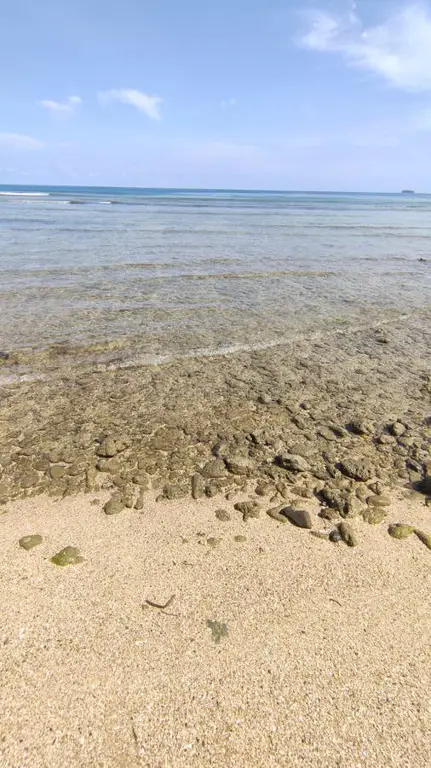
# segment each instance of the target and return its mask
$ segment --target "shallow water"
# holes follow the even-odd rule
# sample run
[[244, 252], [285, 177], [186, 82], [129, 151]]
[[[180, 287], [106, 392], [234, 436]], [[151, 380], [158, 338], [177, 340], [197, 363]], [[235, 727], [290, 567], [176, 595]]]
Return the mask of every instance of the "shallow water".
[[152, 362], [168, 358], [275, 344], [308, 334], [343, 327], [387, 322], [405, 314], [427, 312], [431, 293], [431, 196], [344, 195], [280, 193], [54, 188], [0, 188], [0, 301], [1, 305], [0, 350], [31, 349], [36, 353], [58, 343], [78, 349], [88, 359], [120, 363], [130, 361]]

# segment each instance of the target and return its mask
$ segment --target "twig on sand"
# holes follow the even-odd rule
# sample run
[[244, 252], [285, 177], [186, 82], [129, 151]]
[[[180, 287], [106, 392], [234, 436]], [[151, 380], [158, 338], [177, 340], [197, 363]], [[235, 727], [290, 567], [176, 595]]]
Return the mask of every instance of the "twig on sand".
[[343, 607], [341, 602], [340, 602], [337, 600], [333, 598], [329, 598], [330, 601], [336, 603], [338, 606]]
[[145, 603], [151, 607], [164, 611], [172, 604], [175, 598], [175, 594], [173, 594], [165, 604], [160, 604], [152, 601], [148, 599], [145, 600]]

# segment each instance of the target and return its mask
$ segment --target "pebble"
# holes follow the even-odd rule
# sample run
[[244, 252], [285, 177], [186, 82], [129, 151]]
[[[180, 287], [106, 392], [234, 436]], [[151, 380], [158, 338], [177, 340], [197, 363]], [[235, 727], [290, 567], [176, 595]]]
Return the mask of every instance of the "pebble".
[[37, 535], [29, 535], [22, 537], [19, 541], [19, 546], [25, 550], [28, 551], [37, 546], [41, 544], [43, 540], [41, 535], [35, 534]]
[[51, 562], [56, 565], [61, 566], [73, 565], [78, 564], [84, 562], [84, 558], [81, 556], [78, 548], [71, 546], [67, 546], [51, 558]]
[[105, 438], [102, 442], [97, 451], [97, 455], [104, 458], [112, 458], [117, 454], [117, 450], [116, 445], [114, 440], [110, 438]]
[[400, 437], [405, 434], [406, 430], [407, 432], [405, 425], [402, 423], [397, 421], [391, 424], [390, 424], [388, 428], [392, 435], [397, 436], [395, 437]]
[[207, 543], [210, 547], [215, 548], [220, 544], [221, 540], [220, 538], [211, 537], [207, 539]]
[[124, 509], [124, 505], [123, 501], [119, 499], [113, 498], [106, 503], [104, 507], [104, 511], [106, 515], [114, 515], [120, 513]]
[[214, 478], [226, 477], [226, 467], [224, 461], [216, 458], [210, 461], [202, 468], [201, 472], [202, 476], [209, 479]]
[[399, 523], [397, 524], [393, 524], [389, 526], [388, 531], [389, 535], [393, 538], [400, 540], [405, 539], [409, 537], [413, 534], [414, 530], [412, 526], [405, 524]]
[[276, 456], [276, 463], [284, 469], [293, 472], [297, 473], [302, 472], [306, 472], [310, 470], [310, 465], [306, 459], [299, 455], [291, 454], [287, 454], [283, 455]]
[[385, 519], [387, 515], [385, 510], [381, 507], [370, 507], [372, 508], [367, 508], [362, 511], [362, 516], [364, 521], [372, 525], [377, 525], [381, 523]]
[[234, 537], [234, 541], [238, 543], [243, 543], [247, 541], [247, 537], [242, 535], [238, 535]]
[[50, 467], [50, 475], [52, 479], [58, 479], [62, 477], [66, 474], [66, 467], [65, 467], [61, 465], [54, 465]]
[[144, 507], [144, 497], [143, 493], [141, 493], [135, 503], [134, 508], [139, 511], [141, 511]]
[[253, 501], [245, 501], [241, 502], [237, 502], [234, 506], [235, 509], [240, 512], [243, 516], [243, 520], [246, 521], [250, 518], [258, 518], [260, 514], [260, 506], [257, 502]]
[[192, 498], [196, 500], [202, 498], [205, 494], [205, 484], [203, 478], [200, 474], [194, 474], [191, 481], [192, 491]]
[[344, 475], [355, 480], [365, 482], [371, 479], [374, 474], [373, 468], [364, 460], [355, 457], [343, 459], [340, 463], [340, 468]]
[[231, 515], [226, 510], [222, 509], [218, 509], [217, 511], [216, 509], [215, 515], [218, 520], [223, 522], [227, 522], [231, 520]]
[[420, 540], [430, 551], [431, 549], [431, 534], [427, 534], [417, 529], [415, 529], [414, 533]]
[[330, 532], [329, 536], [329, 540], [333, 543], [338, 543], [342, 541], [342, 536], [338, 529], [335, 529]]
[[291, 523], [297, 527], [305, 529], [312, 529], [313, 523], [311, 515], [309, 511], [304, 509], [300, 509], [290, 506], [282, 509], [281, 514], [285, 516]]
[[345, 522], [341, 522], [338, 527], [339, 532], [344, 542], [350, 547], [354, 547], [358, 546], [359, 542], [356, 534], [351, 525]]
[[281, 514], [281, 509], [278, 505], [278, 507], [270, 508], [266, 513], [267, 515], [278, 522], [283, 523], [283, 524], [287, 523], [287, 518], [285, 515]]
[[368, 497], [367, 501], [368, 505], [379, 507], [387, 507], [391, 505], [391, 499], [387, 494], [377, 495]]

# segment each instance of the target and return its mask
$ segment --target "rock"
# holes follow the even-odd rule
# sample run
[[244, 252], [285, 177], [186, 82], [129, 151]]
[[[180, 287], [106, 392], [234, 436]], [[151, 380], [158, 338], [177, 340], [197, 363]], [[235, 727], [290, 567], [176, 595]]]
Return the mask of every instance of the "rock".
[[191, 481], [192, 489], [192, 498], [196, 500], [202, 498], [205, 494], [205, 484], [203, 478], [200, 474], [194, 474]]
[[255, 465], [253, 461], [249, 459], [242, 457], [229, 457], [225, 459], [226, 465], [229, 470], [232, 474], [239, 475], [250, 475], [254, 473], [255, 469]]
[[389, 535], [393, 538], [400, 540], [405, 539], [411, 536], [414, 531], [414, 527], [406, 524], [399, 523], [397, 524], [393, 524], [389, 526], [388, 531]]
[[371, 434], [374, 432], [374, 428], [373, 424], [359, 418], [351, 421], [347, 426], [348, 430], [357, 435], [362, 436], [366, 436]]
[[344, 508], [342, 512], [340, 512], [341, 517], [346, 518], [352, 519], [357, 517], [361, 513], [363, 509], [363, 505], [360, 501], [354, 494], [350, 494], [345, 502]]
[[141, 493], [135, 503], [134, 508], [137, 510], [141, 511], [144, 507], [144, 497], [143, 493]]
[[376, 495], [382, 495], [384, 492], [384, 484], [379, 481], [375, 481], [377, 482], [371, 483], [368, 486], [369, 490]]
[[54, 465], [50, 467], [50, 474], [51, 478], [55, 480], [60, 478], [64, 476], [66, 473], [66, 467], [65, 467], [61, 465]]
[[418, 490], [425, 495], [431, 495], [431, 473], [427, 473], [423, 479], [418, 483]]
[[328, 541], [330, 536], [329, 532], [325, 531], [310, 531], [310, 534], [314, 537], [319, 539]]
[[238, 535], [234, 537], [234, 541], [238, 543], [243, 543], [247, 541], [247, 537], [242, 535]]
[[220, 478], [226, 476], [226, 467], [224, 461], [221, 459], [213, 459], [204, 466], [201, 471], [202, 476], [209, 479], [214, 478]]
[[244, 521], [246, 521], [250, 518], [258, 518], [260, 515], [260, 506], [257, 502], [253, 501], [245, 501], [241, 502], [237, 502], [234, 506], [235, 509], [240, 512], [243, 516]]
[[50, 464], [48, 460], [48, 459], [41, 458], [41, 459], [36, 460], [33, 465], [34, 469], [41, 472], [45, 472], [50, 469]]
[[183, 498], [187, 496], [186, 491], [182, 488], [178, 486], [170, 485], [166, 485], [163, 489], [163, 497], [169, 500], [173, 500]]
[[85, 475], [86, 475], [86, 490], [91, 492], [94, 488], [96, 481], [97, 472], [95, 467], [91, 466], [87, 467]]
[[78, 564], [84, 562], [84, 558], [80, 556], [79, 549], [75, 547], [71, 546], [67, 546], [51, 558], [51, 562], [56, 565], [60, 566], [64, 566]]
[[39, 479], [39, 474], [35, 471], [31, 471], [22, 475], [19, 483], [21, 488], [26, 489], [30, 488], [34, 486], [38, 483]]
[[272, 402], [272, 398], [268, 395], [269, 394], [263, 393], [257, 398], [258, 403], [261, 404], [267, 405], [271, 403]]
[[313, 525], [311, 514], [308, 510], [295, 508], [291, 506], [282, 509], [281, 514], [287, 518], [292, 524], [300, 528], [307, 529], [312, 529]]
[[112, 438], [105, 438], [102, 442], [97, 451], [97, 455], [104, 458], [112, 458], [117, 454], [117, 450], [115, 442]]
[[377, 443], [380, 445], [393, 445], [396, 443], [396, 439], [394, 436], [386, 434], [381, 434], [377, 439]]
[[220, 488], [216, 485], [213, 483], [211, 483], [205, 486], [205, 495], [210, 498], [211, 498], [215, 497], [219, 492], [220, 494]]
[[289, 471], [297, 473], [302, 472], [306, 472], [310, 470], [310, 466], [307, 460], [303, 457], [298, 454], [285, 454], [283, 455], [278, 455], [276, 458], [276, 464]]
[[405, 426], [403, 423], [399, 422], [394, 422], [388, 426], [388, 429], [392, 435], [396, 437], [400, 437], [404, 435], [407, 431]]
[[207, 543], [210, 547], [215, 548], [220, 544], [221, 540], [222, 539], [218, 538], [211, 537], [207, 539]]
[[371, 479], [375, 473], [372, 467], [363, 459], [354, 457], [350, 457], [342, 460], [339, 465], [341, 472], [348, 477], [358, 481], [366, 482]]
[[341, 534], [338, 529], [333, 529], [329, 534], [329, 540], [333, 543], [338, 543], [342, 541], [343, 539]]
[[267, 510], [266, 514], [270, 517], [278, 522], [285, 524], [287, 523], [287, 518], [285, 515], [281, 514], [281, 509], [285, 508], [283, 507], [277, 506], [279, 507], [274, 507]]
[[19, 541], [19, 546], [25, 550], [28, 551], [37, 546], [41, 544], [43, 540], [41, 535], [35, 534], [37, 535], [29, 535], [22, 537]]
[[119, 514], [124, 509], [124, 505], [123, 501], [117, 498], [112, 498], [106, 503], [104, 507], [104, 511], [106, 515], [112, 515]]
[[344, 542], [350, 547], [354, 547], [358, 546], [359, 542], [356, 534], [354, 530], [350, 524], [345, 522], [343, 522], [338, 525], [338, 530]]
[[364, 521], [372, 525], [377, 525], [384, 521], [387, 515], [383, 507], [375, 507], [366, 508], [362, 510], [362, 516]]
[[346, 494], [342, 491], [326, 486], [322, 490], [320, 494], [321, 499], [332, 509], [337, 510], [340, 514], [344, 512], [345, 507], [346, 503]]
[[231, 520], [231, 515], [226, 510], [222, 509], [218, 509], [217, 511], [216, 509], [215, 515], [218, 520], [223, 522], [227, 522]]
[[419, 538], [421, 542], [425, 544], [426, 547], [430, 550], [431, 550], [431, 534], [427, 534], [417, 529], [414, 530], [415, 535]]
[[376, 507], [387, 507], [391, 505], [391, 499], [387, 494], [377, 495], [368, 497], [367, 502], [368, 505]]
[[330, 521], [334, 521], [340, 518], [340, 514], [336, 509], [328, 507], [322, 507], [319, 513], [319, 517], [326, 520]]

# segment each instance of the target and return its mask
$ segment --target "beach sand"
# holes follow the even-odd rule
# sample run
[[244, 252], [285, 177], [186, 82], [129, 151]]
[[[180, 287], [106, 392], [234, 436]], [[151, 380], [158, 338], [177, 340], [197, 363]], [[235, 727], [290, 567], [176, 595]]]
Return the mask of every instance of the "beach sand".
[[[389, 537], [387, 522], [409, 522], [431, 533], [431, 512], [421, 497], [404, 498], [400, 490], [394, 494], [387, 521], [376, 527], [354, 519], [360, 546], [352, 548], [313, 537], [310, 532], [272, 521], [265, 513], [245, 524], [230, 502], [219, 498], [196, 502], [189, 499], [157, 503], [147, 494], [143, 511], [129, 510], [108, 518], [103, 512], [106, 493], [80, 495], [59, 501], [42, 496], [13, 502], [0, 517], [1, 627], [1, 698], [0, 763], [5, 768], [72, 766], [128, 767], [237, 766], [420, 768], [431, 764], [430, 662], [431, 612], [429, 584], [431, 553], [415, 535], [400, 542]], [[85, 561], [60, 569], [49, 558], [68, 544], [78, 547]], [[44, 542], [27, 553], [17, 544], [20, 537], [40, 533]], [[208, 621], [226, 624], [227, 632], [217, 643]], [[223, 507], [232, 515], [229, 522], [218, 521], [214, 511]], [[147, 605], [147, 599], [164, 605], [173, 594], [175, 598], [165, 611]], [[313, 512], [315, 531], [326, 526]]]

